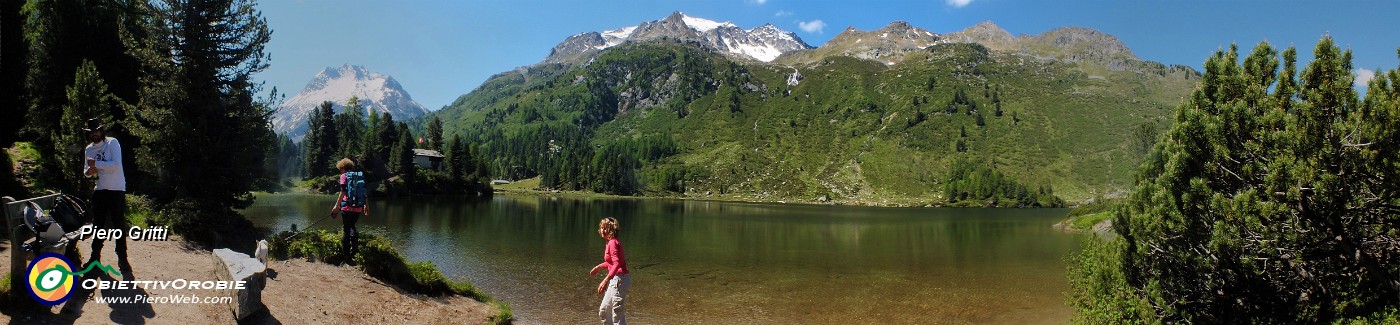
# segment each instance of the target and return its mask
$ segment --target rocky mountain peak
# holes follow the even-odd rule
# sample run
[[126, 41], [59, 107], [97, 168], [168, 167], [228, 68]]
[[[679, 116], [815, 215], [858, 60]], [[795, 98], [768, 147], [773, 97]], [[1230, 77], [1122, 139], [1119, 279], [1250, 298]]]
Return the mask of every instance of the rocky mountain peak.
[[946, 39], [951, 42], [964, 43], [975, 43], [980, 44], [992, 50], [1005, 51], [1018, 50], [1019, 47], [1014, 36], [991, 21], [985, 21], [958, 32], [947, 34]]
[[879, 30], [882, 31], [886, 31], [891, 32], [904, 31], [915, 28], [906, 21], [898, 20], [892, 22]]
[[662, 19], [641, 23], [640, 25], [602, 32], [592, 32], [577, 34], [569, 37], [555, 47], [545, 62], [549, 63], [570, 62], [576, 61], [580, 58], [625, 42], [667, 39], [693, 41], [717, 52], [729, 54], [735, 57], [763, 61], [767, 62], [786, 52], [812, 48], [793, 33], [781, 29], [771, 24], [766, 24], [749, 30], [745, 30], [730, 22], [721, 22], [689, 16], [677, 11]]
[[1087, 28], [1070, 26], [1053, 29], [1035, 37], [1043, 40], [1052, 45], [1059, 47], [1080, 48], [1095, 49], [1110, 55], [1121, 55], [1136, 58], [1132, 51], [1115, 36], [1096, 30]]
[[843, 55], [866, 59], [876, 60], [888, 64], [895, 64], [908, 52], [921, 50], [939, 42], [941, 36], [910, 24], [904, 21], [895, 21], [877, 30], [867, 32], [858, 30], [853, 27], [848, 27], [817, 50], [819, 56], [834, 55]]
[[343, 111], [349, 98], [358, 97], [367, 114], [371, 110], [390, 115], [397, 119], [405, 120], [423, 115], [428, 112], [426, 108], [414, 101], [400, 83], [390, 76], [370, 71], [362, 66], [345, 64], [339, 67], [329, 67], [321, 70], [309, 81], [304, 89], [278, 106], [272, 120], [275, 131], [298, 140], [305, 134], [307, 127], [307, 120], [315, 109], [323, 102], [329, 101], [333, 103], [336, 112]]

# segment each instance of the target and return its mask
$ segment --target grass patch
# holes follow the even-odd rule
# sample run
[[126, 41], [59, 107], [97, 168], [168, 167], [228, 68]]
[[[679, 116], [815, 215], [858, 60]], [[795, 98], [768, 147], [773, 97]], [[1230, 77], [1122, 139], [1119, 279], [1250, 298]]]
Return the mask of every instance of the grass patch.
[[1106, 220], [1112, 219], [1112, 211], [1105, 211], [1091, 214], [1072, 217], [1068, 219], [1069, 223], [1067, 224], [1075, 229], [1080, 230], [1091, 230], [1096, 225]]
[[533, 190], [539, 188], [541, 181], [541, 177], [535, 177], [533, 178], [525, 179], [510, 183], [507, 184], [495, 185], [494, 188], [504, 190]]
[[4, 190], [6, 195], [18, 198], [24, 198], [31, 197], [33, 193], [44, 193], [54, 189], [50, 184], [51, 179], [47, 176], [48, 171], [43, 168], [42, 157], [36, 146], [29, 142], [16, 142], [11, 147], [4, 150], [6, 157], [4, 169], [0, 174], [4, 179], [0, 181], [0, 190]]
[[9, 296], [9, 292], [11, 288], [10, 277], [10, 273], [3, 273], [3, 277], [0, 277], [0, 301], [8, 301]]
[[30, 142], [16, 142], [11, 149], [11, 153], [13, 154], [13, 160], [19, 161], [20, 160], [24, 160], [37, 161], [41, 156], [36, 146]]
[[[492, 305], [498, 312], [489, 319], [492, 323], [501, 324], [510, 323], [513, 319], [512, 312], [508, 304], [498, 301], [469, 282], [452, 280], [443, 275], [431, 261], [408, 261], [392, 244], [388, 239], [370, 234], [361, 234], [363, 243], [358, 253], [351, 257], [361, 270], [372, 276], [409, 292], [436, 296], [447, 295], [459, 295]], [[330, 263], [338, 263], [345, 262], [345, 257], [339, 255], [341, 235], [323, 230], [317, 230], [298, 234], [285, 231], [278, 234], [270, 241], [269, 254], [274, 259], [283, 260], [295, 258], [305, 258]]]
[[1113, 212], [1122, 202], [1122, 200], [1100, 200], [1093, 203], [1082, 205], [1071, 210], [1061, 224], [1066, 225], [1074, 230], [1088, 231], [1092, 229], [1094, 225], [1113, 218]]
[[[0, 149], [0, 192], [7, 196], [18, 197], [28, 197], [28, 193], [16, 178], [13, 172], [15, 163], [12, 160], [8, 150]], [[0, 231], [0, 238], [5, 238], [7, 231]]]
[[488, 320], [493, 324], [509, 324], [514, 320], [512, 310], [508, 303], [500, 301], [492, 302], [490, 304], [495, 307], [497, 311], [496, 315], [491, 316]]

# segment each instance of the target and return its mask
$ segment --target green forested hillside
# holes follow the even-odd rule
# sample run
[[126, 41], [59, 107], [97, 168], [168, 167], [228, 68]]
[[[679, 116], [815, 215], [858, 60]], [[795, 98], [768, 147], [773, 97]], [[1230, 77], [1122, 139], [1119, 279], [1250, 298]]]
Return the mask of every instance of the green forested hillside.
[[[475, 144], [499, 175], [515, 178], [543, 176], [543, 186], [629, 194], [709, 196], [768, 201], [822, 201], [898, 205], [948, 204], [1020, 206], [1014, 195], [1018, 187], [1076, 202], [1099, 196], [1120, 196], [1131, 184], [1131, 174], [1169, 112], [1198, 81], [1195, 73], [1125, 72], [1085, 63], [1065, 63], [1012, 52], [994, 52], [975, 44], [941, 44], [910, 54], [894, 66], [839, 55], [796, 66], [737, 62], [684, 42], [627, 43], [610, 49], [583, 65], [540, 65], [501, 73], [434, 115], [442, 119], [448, 138], [459, 135]], [[965, 162], [1007, 184], [967, 184], [966, 179], [950, 192], [954, 161]], [[944, 195], [962, 192], [961, 201]]]

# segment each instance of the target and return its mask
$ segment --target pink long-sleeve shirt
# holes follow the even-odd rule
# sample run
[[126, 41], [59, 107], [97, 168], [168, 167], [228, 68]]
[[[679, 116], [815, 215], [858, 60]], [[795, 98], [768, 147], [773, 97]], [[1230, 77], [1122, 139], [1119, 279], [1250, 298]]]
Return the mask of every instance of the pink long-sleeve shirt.
[[608, 240], [605, 250], [604, 258], [604, 262], [598, 265], [608, 268], [608, 273], [605, 279], [609, 279], [616, 275], [630, 273], [627, 268], [624, 254], [622, 246], [618, 239], [613, 238]]

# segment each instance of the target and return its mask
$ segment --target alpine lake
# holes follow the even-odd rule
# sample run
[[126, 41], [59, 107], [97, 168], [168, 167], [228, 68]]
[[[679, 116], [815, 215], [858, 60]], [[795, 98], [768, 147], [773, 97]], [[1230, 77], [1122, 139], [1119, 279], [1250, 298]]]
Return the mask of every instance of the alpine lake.
[[[388, 237], [411, 261], [433, 261], [449, 278], [468, 281], [511, 306], [519, 324], [596, 324], [600, 297], [594, 292], [602, 277], [587, 274], [602, 258], [604, 242], [595, 230], [602, 217], [616, 217], [632, 280], [626, 311], [629, 321], [641, 324], [818, 324], [953, 323], [1058, 324], [1068, 322], [1073, 312], [1066, 304], [1066, 257], [1080, 248], [1083, 235], [1069, 234], [1050, 227], [1066, 215], [1067, 209], [935, 208], [895, 208], [751, 203], [647, 198], [584, 198], [539, 194], [499, 194], [489, 199], [474, 201], [445, 197], [370, 200], [370, 216], [359, 221], [360, 231]], [[335, 198], [329, 195], [263, 193], [242, 213], [258, 226], [278, 231], [305, 226], [323, 218]], [[313, 228], [339, 232], [340, 220], [327, 220]]]

